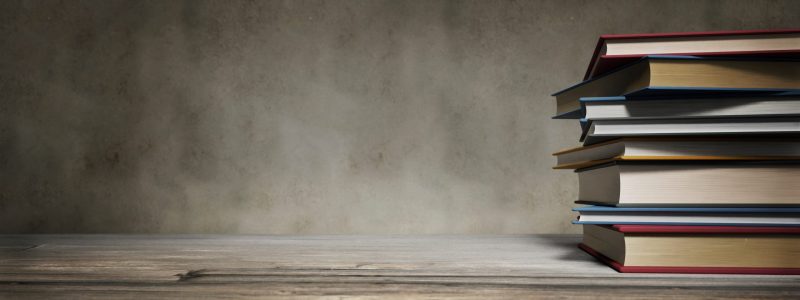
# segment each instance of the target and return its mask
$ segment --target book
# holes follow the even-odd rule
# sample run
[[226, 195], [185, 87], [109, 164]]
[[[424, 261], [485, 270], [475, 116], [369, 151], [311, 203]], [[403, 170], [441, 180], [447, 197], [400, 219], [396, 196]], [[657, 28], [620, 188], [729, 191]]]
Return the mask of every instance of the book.
[[640, 60], [600, 77], [585, 81], [556, 93], [557, 119], [580, 111], [579, 97], [633, 96], [650, 95], [728, 93], [743, 94], [800, 92], [800, 60], [785, 59], [781, 60], [760, 58], [747, 60], [732, 58], [708, 58], [685, 56], [646, 56]]
[[800, 29], [785, 29], [783, 30], [762, 30], [672, 33], [604, 35], [600, 36], [585, 75], [584, 81], [600, 75], [649, 54], [662, 54], [704, 56], [760, 56], [787, 57], [800, 55]]
[[683, 137], [626, 137], [586, 146], [562, 150], [553, 154], [557, 159], [557, 164], [553, 169], [578, 169], [619, 160], [671, 160], [675, 161], [700, 160], [741, 160], [746, 161], [769, 160], [800, 160], [800, 138], [765, 138], [689, 136]]
[[625, 224], [648, 225], [693, 225], [736, 226], [800, 226], [800, 207], [617, 207], [595, 206], [586, 206], [572, 209], [580, 214], [577, 220], [573, 221], [574, 224], [616, 225]]
[[800, 260], [796, 259], [800, 252], [800, 227], [752, 227], [706, 226], [598, 225], [583, 225], [584, 233], [582, 242], [579, 247], [620, 272], [669, 273], [777, 274], [800, 274]]
[[673, 119], [646, 119], [624, 120], [589, 120], [580, 139], [586, 146], [622, 137], [663, 136], [696, 136], [700, 135], [709, 136], [775, 136], [790, 137], [800, 135], [800, 117], [769, 117], [765, 118], [695, 118]]
[[615, 206], [800, 206], [800, 190], [797, 186], [800, 175], [800, 161], [789, 161], [771, 162], [767, 161], [751, 162], [723, 161], [675, 162], [667, 161], [663, 162], [655, 161], [638, 162], [634, 161], [618, 161], [576, 170], [579, 178], [579, 200], [575, 203]]
[[800, 95], [789, 95], [787, 96], [764, 96], [750, 97], [732, 96], [693, 98], [672, 97], [668, 98], [649, 99], [618, 97], [596, 97], [580, 98], [583, 118], [590, 120], [649, 119], [660, 118], [701, 118], [724, 117], [761, 117], [784, 116], [800, 116]]

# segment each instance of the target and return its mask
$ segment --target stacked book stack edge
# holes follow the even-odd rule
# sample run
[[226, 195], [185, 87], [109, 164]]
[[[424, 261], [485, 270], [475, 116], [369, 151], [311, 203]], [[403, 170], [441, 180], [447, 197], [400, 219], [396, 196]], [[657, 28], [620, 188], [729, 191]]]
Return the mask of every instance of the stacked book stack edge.
[[800, 274], [800, 174], [800, 30], [740, 31], [601, 36], [583, 82], [556, 93], [556, 119], [579, 119], [582, 146], [553, 153], [557, 158], [555, 169], [574, 169], [579, 178], [579, 196], [576, 203], [589, 205], [573, 209], [580, 214], [574, 223], [583, 226], [583, 241], [578, 247], [620, 272], [791, 274]]

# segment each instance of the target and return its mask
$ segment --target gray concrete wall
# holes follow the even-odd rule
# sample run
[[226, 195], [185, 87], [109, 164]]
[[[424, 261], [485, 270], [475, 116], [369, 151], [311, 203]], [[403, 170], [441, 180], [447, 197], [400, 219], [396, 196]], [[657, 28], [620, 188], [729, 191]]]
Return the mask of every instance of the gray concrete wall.
[[0, 1], [0, 233], [60, 232], [306, 233], [548, 233], [579, 232], [569, 224], [578, 181], [572, 172], [551, 170], [553, 150], [576, 145], [579, 129], [575, 122], [549, 120], [555, 109], [549, 94], [581, 79], [598, 34], [800, 27], [800, 1], [328, 1]]

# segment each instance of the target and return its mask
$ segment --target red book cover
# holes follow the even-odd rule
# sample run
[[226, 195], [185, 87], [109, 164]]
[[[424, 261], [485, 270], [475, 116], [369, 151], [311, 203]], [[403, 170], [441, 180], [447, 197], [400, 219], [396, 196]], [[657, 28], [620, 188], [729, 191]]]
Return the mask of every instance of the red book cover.
[[[667, 33], [649, 34], [627, 34], [605, 35], [600, 36], [591, 60], [585, 75], [584, 80], [588, 80], [595, 76], [605, 73], [616, 68], [637, 60], [642, 57], [653, 53], [646, 53], [635, 55], [600, 55], [606, 40], [658, 38], [702, 37], [703, 36], [738, 36], [763, 34], [800, 33], [800, 29], [783, 29], [781, 30], [754, 30], [732, 31], [698, 32]], [[762, 51], [727, 52], [681, 53], [659, 53], [659, 54], [682, 55], [711, 56], [725, 55], [732, 56], [754, 56], [795, 57], [800, 56], [800, 46], [797, 50], [777, 51], [770, 51], [766, 52]]]
[[619, 232], [626, 233], [686, 233], [690, 234], [703, 233], [728, 234], [800, 234], [800, 227], [785, 227], [737, 226], [692, 226], [670, 225], [611, 225], [610, 228]]
[[582, 243], [577, 246], [581, 249], [617, 271], [623, 273], [671, 273], [694, 274], [751, 274], [774, 275], [800, 275], [800, 268], [756, 268], [734, 267], [673, 267], [651, 266], [625, 266], [603, 255]]

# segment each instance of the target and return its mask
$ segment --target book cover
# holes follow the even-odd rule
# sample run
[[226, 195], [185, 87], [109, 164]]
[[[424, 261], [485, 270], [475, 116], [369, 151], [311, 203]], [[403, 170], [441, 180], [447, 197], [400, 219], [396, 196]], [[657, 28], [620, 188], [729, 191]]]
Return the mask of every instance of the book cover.
[[[666, 38], [699, 37], [736, 36], [758, 35], [771, 34], [787, 34], [800, 33], [800, 29], [783, 29], [779, 30], [751, 30], [729, 31], [697, 32], [664, 33], [644, 34], [617, 34], [601, 35], [599, 38], [589, 64], [585, 73], [584, 80], [589, 80], [596, 76], [601, 75], [627, 64], [635, 61], [646, 55], [601, 55], [603, 47], [608, 40], [644, 39], [650, 38], [657, 39]], [[674, 55], [713, 56], [725, 55], [746, 57], [750, 56], [792, 57], [800, 56], [800, 50], [786, 50], [784, 51], [749, 51], [729, 52], [681, 53], [670, 53]]]
[[581, 225], [655, 225], [678, 226], [700, 226], [775, 227], [800, 227], [800, 207], [618, 207], [596, 206], [585, 206], [571, 209], [580, 213], [579, 219], [572, 221], [572, 224]]
[[591, 205], [574, 208], [571, 211], [584, 212], [582, 211], [605, 212], [678, 212], [701, 213], [800, 213], [800, 207], [620, 207], [598, 206]]
[[[566, 100], [573, 97], [576, 89], [580, 90], [599, 86], [594, 83], [600, 80], [605, 80], [606, 77], [615, 78], [617, 73], [626, 74], [628, 68], [638, 68], [638, 64], [649, 64], [655, 61], [671, 60], [686, 61], [716, 61], [725, 63], [738, 61], [749, 62], [795, 63], [800, 62], [800, 57], [790, 58], [776, 58], [760, 57], [751, 59], [738, 57], [709, 57], [666, 55], [647, 55], [636, 60], [636, 61], [605, 74], [573, 85], [552, 94], [557, 99], [557, 115], [552, 118], [559, 119], [568, 119], [581, 118], [580, 96], [574, 99], [574, 105], [572, 100]], [[661, 86], [656, 83], [648, 82], [645, 86], [605, 95], [583, 95], [583, 97], [666, 97], [674, 96], [695, 97], [704, 97], [724, 95], [729, 96], [785, 95], [795, 95], [800, 93], [800, 87], [791, 86], [775, 88], [738, 87], [690, 86]], [[566, 97], [563, 101], [560, 97]]]
[[587, 245], [580, 243], [577, 247], [620, 273], [669, 273], [692, 274], [735, 274], [788, 275], [800, 275], [800, 268], [754, 268], [732, 267], [694, 267], [690, 266], [684, 267], [643, 266], [626, 266], [607, 257], [596, 251]]
[[800, 227], [785, 227], [739, 226], [694, 226], [672, 225], [625, 225], [620, 224], [607, 226], [616, 231], [624, 233], [641, 233], [664, 234], [800, 234]]

